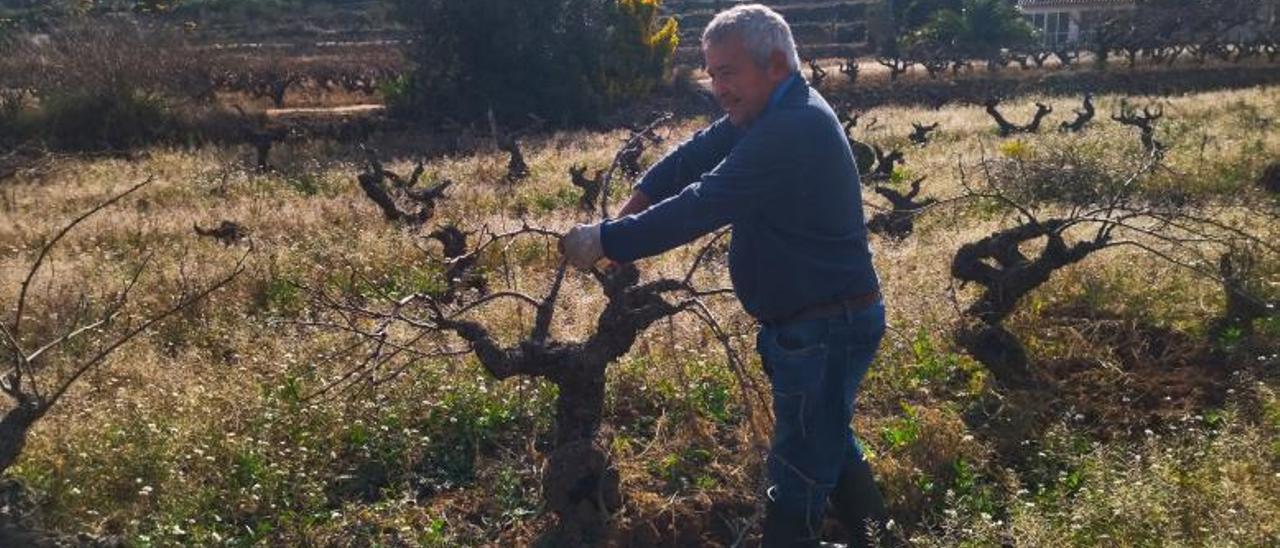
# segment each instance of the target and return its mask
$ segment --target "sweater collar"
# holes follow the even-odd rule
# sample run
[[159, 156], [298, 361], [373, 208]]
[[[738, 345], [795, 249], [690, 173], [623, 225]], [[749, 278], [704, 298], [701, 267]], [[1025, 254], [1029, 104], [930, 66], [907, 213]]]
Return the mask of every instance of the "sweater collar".
[[777, 106], [782, 101], [785, 96], [797, 83], [801, 78], [800, 73], [796, 72], [782, 82], [775, 88], [771, 94], [766, 110], [770, 110]]

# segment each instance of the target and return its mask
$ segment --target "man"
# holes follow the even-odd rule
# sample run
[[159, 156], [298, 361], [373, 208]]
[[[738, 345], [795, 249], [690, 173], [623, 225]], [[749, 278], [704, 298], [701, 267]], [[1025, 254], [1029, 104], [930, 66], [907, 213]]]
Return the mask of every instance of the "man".
[[731, 223], [730, 271], [735, 292], [745, 309], [762, 323], [756, 343], [772, 385], [776, 426], [767, 465], [770, 481], [763, 535], [765, 546], [816, 546], [828, 497], [839, 520], [860, 546], [867, 541], [868, 523], [885, 523], [884, 503], [850, 428], [856, 392], [885, 331], [884, 310], [868, 246], [856, 165], [844, 132], [830, 106], [799, 75], [799, 60], [790, 28], [779, 14], [759, 4], [739, 6], [718, 14], [703, 33], [703, 49], [715, 96], [727, 114], [665, 156], [644, 175], [616, 220], [574, 227], [560, 242], [569, 263], [586, 269], [605, 259], [623, 263], [659, 254]]

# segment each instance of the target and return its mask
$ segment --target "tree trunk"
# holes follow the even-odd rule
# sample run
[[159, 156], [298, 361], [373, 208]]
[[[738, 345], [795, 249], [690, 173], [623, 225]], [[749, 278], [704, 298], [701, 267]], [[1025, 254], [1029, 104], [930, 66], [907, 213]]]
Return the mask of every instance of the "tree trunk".
[[25, 445], [28, 431], [31, 427], [43, 414], [44, 410], [39, 406], [33, 403], [20, 403], [8, 412], [0, 420], [0, 475], [4, 474], [15, 462], [21, 453]]
[[622, 505], [618, 473], [611, 460], [607, 437], [600, 434], [605, 391], [605, 366], [577, 369], [584, 374], [570, 378], [563, 378], [557, 383], [560, 391], [556, 404], [555, 447], [547, 456], [542, 479], [544, 497], [548, 508], [559, 517], [559, 524], [544, 535], [544, 540], [555, 546], [596, 546], [606, 543], [608, 517]]
[[978, 322], [960, 329], [957, 334], [957, 343], [979, 362], [984, 365], [1000, 385], [1015, 388], [1028, 387], [1033, 384], [1028, 356], [1024, 347], [1016, 336], [999, 324], [987, 324]]

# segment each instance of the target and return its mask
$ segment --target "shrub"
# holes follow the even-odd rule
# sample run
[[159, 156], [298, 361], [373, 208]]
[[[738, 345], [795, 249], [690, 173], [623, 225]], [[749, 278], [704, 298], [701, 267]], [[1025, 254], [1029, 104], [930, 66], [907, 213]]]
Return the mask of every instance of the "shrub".
[[172, 132], [173, 124], [165, 102], [157, 97], [137, 93], [103, 94], [83, 93], [62, 93], [46, 97], [42, 102], [40, 113], [40, 131], [51, 146], [66, 150], [121, 150], [153, 142]]
[[389, 98], [397, 114], [435, 120], [446, 118], [475, 119], [491, 109], [500, 120], [524, 120], [531, 114], [560, 123], [588, 123], [610, 108], [650, 92], [664, 76], [677, 43], [676, 23], [658, 18], [659, 0], [530, 0], [519, 2], [484, 0], [453, 2], [441, 0], [401, 0], [401, 8], [416, 30], [409, 56], [415, 67], [406, 85]]
[[17, 108], [5, 108], [0, 125], [11, 130], [18, 139], [42, 139], [55, 148], [78, 150], [123, 149], [174, 136], [180, 125], [171, 108], [175, 100], [201, 94], [208, 88], [205, 60], [182, 45], [175, 34], [149, 28], [129, 18], [115, 16], [92, 20], [75, 21], [50, 31], [47, 37], [11, 40], [0, 48], [0, 88], [22, 90], [31, 97], [19, 100]]
[[17, 137], [26, 132], [23, 118], [25, 107], [25, 94], [20, 92], [5, 90], [0, 90], [0, 147], [11, 147], [15, 145]]

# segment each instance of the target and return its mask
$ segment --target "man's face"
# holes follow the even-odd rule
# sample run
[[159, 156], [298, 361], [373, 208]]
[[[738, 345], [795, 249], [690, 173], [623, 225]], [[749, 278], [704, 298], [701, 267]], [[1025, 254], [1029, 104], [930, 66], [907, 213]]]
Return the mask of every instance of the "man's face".
[[722, 40], [706, 45], [704, 51], [707, 71], [712, 80], [712, 86], [715, 97], [734, 125], [744, 127], [754, 120], [765, 108], [774, 89], [790, 75], [784, 55], [776, 50], [765, 67], [758, 66], [751, 57], [742, 39], [738, 36], [730, 35]]

